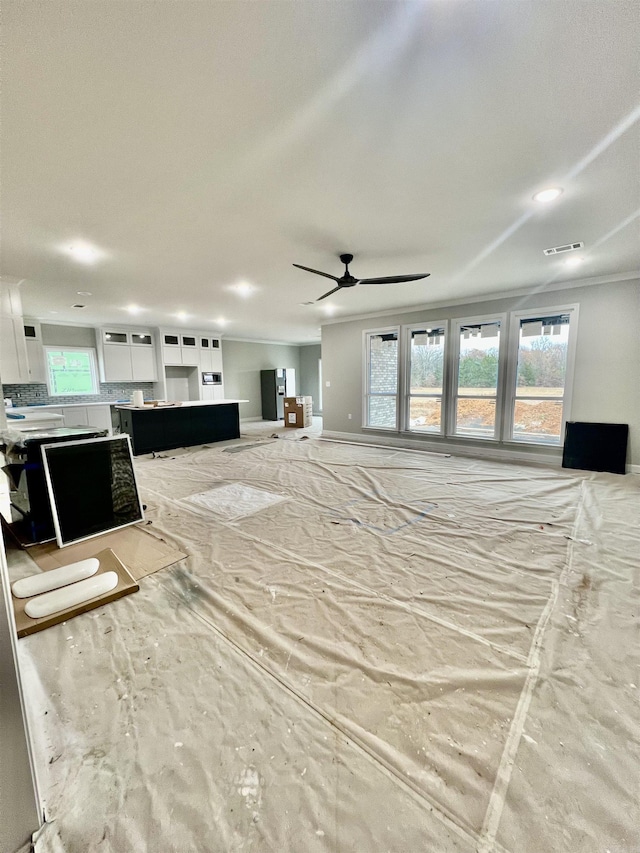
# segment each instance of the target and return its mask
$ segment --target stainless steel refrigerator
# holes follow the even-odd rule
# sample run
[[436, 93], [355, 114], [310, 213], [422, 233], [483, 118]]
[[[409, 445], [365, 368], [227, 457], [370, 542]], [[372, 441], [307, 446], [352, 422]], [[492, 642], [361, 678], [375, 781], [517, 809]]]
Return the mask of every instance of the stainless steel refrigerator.
[[262, 419], [267, 420], [274, 420], [284, 419], [284, 398], [296, 396], [295, 377], [295, 369], [289, 368], [277, 368], [279, 369], [261, 370]]

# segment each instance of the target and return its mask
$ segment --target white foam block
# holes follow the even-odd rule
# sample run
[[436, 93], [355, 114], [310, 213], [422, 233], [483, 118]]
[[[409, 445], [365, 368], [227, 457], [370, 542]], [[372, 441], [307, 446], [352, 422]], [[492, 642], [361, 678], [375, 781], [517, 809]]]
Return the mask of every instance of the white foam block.
[[17, 581], [13, 583], [11, 588], [14, 596], [18, 598], [27, 598], [59, 588], [93, 576], [97, 571], [100, 564], [98, 558], [90, 558], [48, 571], [39, 573]]
[[30, 617], [36, 619], [42, 618], [78, 605], [104, 594], [114, 589], [118, 583], [118, 576], [116, 572], [110, 571], [99, 575], [85, 579], [59, 589], [40, 595], [25, 604], [25, 613]]

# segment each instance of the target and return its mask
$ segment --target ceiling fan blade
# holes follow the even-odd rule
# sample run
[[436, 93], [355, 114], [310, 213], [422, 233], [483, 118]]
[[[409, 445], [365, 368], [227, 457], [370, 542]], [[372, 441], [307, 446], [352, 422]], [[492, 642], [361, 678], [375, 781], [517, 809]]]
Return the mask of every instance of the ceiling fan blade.
[[329, 296], [337, 291], [341, 289], [340, 284], [339, 286], [327, 292], [317, 299], [315, 300], [316, 302], [321, 300]]
[[293, 266], [310, 272], [316, 274], [329, 278], [337, 282], [339, 280], [337, 277], [324, 272], [320, 271], [297, 264], [293, 264]]
[[358, 283], [361, 284], [379, 284], [400, 283], [422, 279], [428, 277], [430, 273], [424, 274], [403, 275], [395, 276], [360, 279]]

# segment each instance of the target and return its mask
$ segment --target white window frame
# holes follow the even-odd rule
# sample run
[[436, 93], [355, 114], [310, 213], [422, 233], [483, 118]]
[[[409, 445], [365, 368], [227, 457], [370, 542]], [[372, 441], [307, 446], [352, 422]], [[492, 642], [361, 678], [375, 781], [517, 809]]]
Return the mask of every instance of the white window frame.
[[[423, 436], [427, 439], [431, 436], [444, 437], [447, 417], [447, 395], [449, 367], [450, 337], [448, 320], [429, 320], [421, 323], [416, 323], [402, 326], [401, 335], [401, 373], [403, 377], [402, 389], [403, 389], [401, 404], [402, 413], [401, 417], [402, 431], [417, 436]], [[440, 328], [444, 329], [443, 375], [442, 394], [426, 394], [412, 395], [410, 386], [411, 380], [411, 348], [412, 332], [423, 330], [427, 328]], [[439, 431], [424, 431], [410, 428], [410, 404], [412, 396], [432, 398], [441, 397], [441, 419]]]
[[[502, 439], [504, 443], [517, 446], [563, 447], [566, 423], [570, 418], [575, 366], [579, 305], [575, 303], [568, 305], [527, 309], [510, 312], [509, 348], [513, 355], [509, 360], [506, 378], [506, 387]], [[517, 368], [518, 364], [521, 320], [529, 318], [534, 319], [541, 317], [558, 315], [561, 314], [570, 314], [564, 392], [562, 398], [552, 398], [556, 400], [561, 399], [563, 406], [559, 440], [557, 444], [555, 442], [529, 441], [513, 438], [514, 409], [517, 390]]]
[[[492, 442], [499, 442], [503, 420], [504, 377], [507, 365], [509, 342], [507, 319], [507, 312], [494, 314], [451, 319], [450, 339], [452, 356], [446, 395], [448, 397], [447, 405], [446, 436], [469, 441]], [[500, 333], [498, 371], [496, 386], [494, 431], [492, 436], [474, 436], [456, 433], [456, 413], [458, 396], [458, 380], [460, 357], [460, 334], [463, 326], [480, 324], [499, 324]]]
[[[46, 379], [49, 396], [54, 397], [83, 396], [98, 395], [100, 391], [99, 379], [98, 377], [96, 352], [95, 348], [88, 347], [68, 346], [57, 346], [50, 345], [43, 347], [44, 351], [46, 374]], [[50, 373], [48, 356], [49, 352], [69, 352], [88, 353], [90, 358], [90, 366], [93, 390], [88, 392], [84, 391], [62, 393], [55, 391]]]
[[[403, 373], [402, 340], [401, 329], [399, 325], [364, 330], [362, 342], [363, 352], [363, 362], [364, 367], [363, 378], [362, 425], [362, 429], [367, 430], [390, 432], [398, 432], [401, 413], [401, 406], [400, 393], [403, 386]], [[369, 386], [370, 350], [369, 341], [372, 336], [394, 333], [398, 335], [397, 378], [395, 397], [396, 422], [394, 427], [371, 426], [368, 424], [369, 412], [369, 397], [374, 396], [395, 396], [391, 394], [370, 394]]]

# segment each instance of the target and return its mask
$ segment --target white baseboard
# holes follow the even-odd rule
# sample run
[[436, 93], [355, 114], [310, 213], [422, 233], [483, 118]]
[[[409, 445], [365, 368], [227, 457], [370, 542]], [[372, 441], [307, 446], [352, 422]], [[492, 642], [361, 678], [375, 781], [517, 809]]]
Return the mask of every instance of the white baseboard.
[[541, 464], [554, 467], [561, 467], [561, 456], [553, 454], [528, 453], [522, 449], [514, 450], [504, 447], [467, 447], [452, 443], [410, 439], [401, 437], [360, 434], [322, 430], [323, 439], [383, 447], [389, 447], [435, 453], [441, 455], [448, 455], [481, 458], [504, 461], [515, 461]]
[[[505, 447], [495, 448], [466, 447], [454, 444], [424, 440], [415, 440], [394, 436], [371, 435], [323, 430], [321, 438], [329, 440], [382, 447], [390, 447], [457, 456], [483, 458], [505, 461], [516, 461], [542, 464], [554, 467], [561, 467], [562, 457], [558, 455], [530, 453]], [[630, 463], [627, 467], [627, 473], [634, 474], [640, 474], [640, 465]]]
[[256, 416], [252, 417], [245, 417], [240, 419], [240, 423], [256, 422], [261, 421], [264, 419], [260, 416]]

